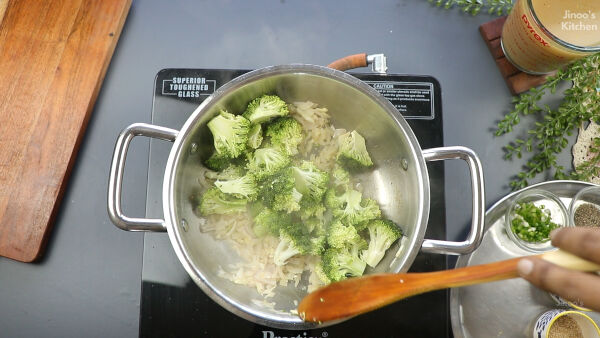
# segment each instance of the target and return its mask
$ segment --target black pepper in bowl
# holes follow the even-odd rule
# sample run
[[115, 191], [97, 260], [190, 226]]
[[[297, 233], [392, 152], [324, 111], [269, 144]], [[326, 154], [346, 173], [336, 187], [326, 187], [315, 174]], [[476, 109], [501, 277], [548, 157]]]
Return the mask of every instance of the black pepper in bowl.
[[584, 203], [577, 207], [574, 214], [574, 220], [575, 226], [590, 227], [600, 227], [600, 209], [594, 205], [590, 203]]
[[557, 318], [553, 325], [551, 326], [548, 334], [548, 338], [584, 338], [581, 328], [574, 319], [566, 315], [560, 316], [562, 317]]

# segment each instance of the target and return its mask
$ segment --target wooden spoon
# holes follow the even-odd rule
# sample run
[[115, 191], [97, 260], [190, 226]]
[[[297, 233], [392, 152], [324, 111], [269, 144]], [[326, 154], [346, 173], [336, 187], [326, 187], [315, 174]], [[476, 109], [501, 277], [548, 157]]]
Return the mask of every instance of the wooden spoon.
[[[486, 264], [435, 272], [367, 275], [359, 278], [352, 278], [325, 286], [306, 296], [298, 306], [298, 313], [305, 321], [322, 322], [353, 316], [376, 309], [405, 298], [431, 291], [508, 279], [517, 277], [517, 263], [522, 257]], [[582, 271], [600, 271], [600, 265], [589, 262], [564, 251], [559, 250], [537, 255], [537, 257], [566, 268]]]

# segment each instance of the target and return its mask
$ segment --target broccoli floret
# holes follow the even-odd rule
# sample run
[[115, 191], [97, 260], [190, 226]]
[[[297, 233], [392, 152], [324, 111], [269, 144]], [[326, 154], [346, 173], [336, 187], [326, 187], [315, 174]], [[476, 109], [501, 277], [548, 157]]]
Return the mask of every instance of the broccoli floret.
[[303, 223], [307, 232], [316, 235], [321, 235], [319, 234], [325, 235], [326, 233], [326, 228], [324, 224], [323, 220], [315, 217], [312, 217], [305, 220], [302, 220]]
[[315, 233], [310, 239], [310, 248], [308, 252], [308, 253], [312, 255], [319, 256], [325, 251], [327, 240], [325, 233], [324, 232], [322, 233]]
[[369, 244], [367, 250], [362, 251], [361, 255], [361, 259], [365, 261], [369, 266], [374, 267], [379, 263], [385, 254], [386, 250], [398, 239], [402, 236], [402, 231], [395, 223], [389, 220], [375, 220], [370, 222], [367, 227], [369, 232]]
[[236, 158], [245, 151], [248, 138], [248, 134], [250, 127], [250, 122], [243, 117], [228, 113], [223, 110], [207, 124], [213, 136], [215, 149], [218, 154], [224, 156], [231, 158]]
[[288, 106], [282, 99], [275, 95], [264, 95], [251, 101], [243, 115], [243, 116], [251, 122], [257, 124], [267, 121], [275, 117], [288, 115], [289, 113]]
[[239, 198], [245, 198], [251, 201], [255, 200], [258, 190], [257, 183], [255, 177], [251, 174], [247, 174], [241, 177], [223, 180], [218, 180], [214, 182], [215, 186], [224, 193], [232, 195]]
[[276, 210], [285, 211], [289, 213], [295, 211], [299, 210], [300, 207], [299, 202], [303, 196], [294, 188], [288, 193], [280, 193], [276, 195], [274, 200], [273, 207]]
[[295, 223], [293, 223], [284, 227], [280, 228], [280, 241], [274, 253], [274, 261], [276, 265], [284, 265], [288, 259], [295, 255], [308, 253], [311, 248], [311, 243], [306, 233], [302, 231], [302, 225]]
[[345, 279], [348, 277], [356, 277], [362, 275], [367, 264], [359, 258], [357, 253], [352, 252], [351, 248], [344, 247], [346, 248], [328, 248], [324, 253], [322, 257], [322, 266], [325, 276], [332, 281], [340, 281]]
[[345, 226], [339, 219], [335, 219], [329, 226], [327, 233], [327, 242], [331, 247], [338, 248], [342, 248], [356, 244], [363, 240], [358, 233], [355, 227], [351, 226]]
[[252, 218], [256, 217], [258, 214], [262, 212], [265, 208], [264, 204], [263, 204], [260, 202], [253, 202], [255, 203], [248, 204], [248, 206], [247, 210]]
[[222, 192], [217, 188], [213, 187], [204, 192], [201, 197], [199, 207], [199, 211], [201, 215], [220, 214], [228, 214], [246, 211], [247, 200], [233, 197]]
[[261, 125], [259, 124], [255, 124], [251, 126], [251, 127], [248, 134], [248, 146], [253, 149], [255, 149], [259, 148], [263, 140], [262, 129]]
[[327, 242], [330, 247], [349, 250], [354, 255], [359, 256], [360, 251], [366, 249], [368, 246], [367, 242], [358, 233], [355, 227], [351, 226], [346, 226], [339, 220], [334, 220], [327, 230]]
[[264, 203], [268, 206], [277, 211], [285, 211], [289, 213], [300, 210], [300, 202], [302, 198], [302, 194], [295, 189], [294, 177], [291, 171], [291, 167], [286, 169], [281, 171], [276, 175], [272, 176], [270, 180], [263, 182], [260, 195]]
[[333, 209], [337, 209], [342, 208], [344, 204], [343, 195], [338, 195], [335, 190], [336, 189], [328, 189], [324, 197], [324, 203], [327, 208]]
[[305, 196], [308, 196], [316, 201], [320, 201], [327, 190], [327, 186], [329, 181], [329, 177], [327, 173], [318, 169], [314, 164], [308, 161], [303, 161], [299, 167], [295, 166], [291, 167], [294, 175], [296, 189]]
[[352, 223], [354, 227], [356, 227], [359, 232], [366, 228], [370, 220], [372, 220], [381, 217], [381, 211], [378, 204], [375, 200], [368, 198], [363, 198], [361, 202], [362, 211], [360, 214], [353, 218], [354, 220]]
[[368, 198], [363, 198], [360, 204], [360, 207], [356, 209], [350, 209], [346, 208], [344, 212], [345, 218], [360, 231], [363, 229], [366, 222], [381, 217], [381, 211], [378, 204], [375, 200]]
[[300, 209], [298, 212], [299, 217], [303, 220], [306, 220], [312, 217], [315, 217], [321, 219], [323, 218], [323, 214], [327, 210], [321, 201], [317, 201], [304, 194], [300, 202]]
[[259, 180], [261, 180], [269, 176], [274, 174], [289, 164], [291, 158], [274, 148], [262, 148], [256, 150], [250, 157], [247, 167], [250, 172]]
[[216, 171], [220, 171], [226, 168], [230, 165], [231, 159], [228, 157], [215, 151], [204, 163], [206, 167], [212, 170]]
[[262, 237], [268, 234], [275, 236], [279, 236], [279, 231], [281, 228], [290, 226], [292, 221], [290, 215], [286, 214], [278, 213], [269, 209], [265, 208], [254, 217], [253, 231], [257, 237]]
[[348, 168], [354, 168], [371, 167], [373, 163], [367, 151], [364, 138], [359, 133], [354, 130], [354, 131], [338, 136], [338, 144], [339, 148], [337, 156], [337, 161]]
[[296, 155], [298, 152], [298, 145], [303, 141], [303, 132], [301, 124], [293, 118], [289, 117], [283, 117], [276, 120], [267, 127], [266, 134], [270, 139], [270, 143], [284, 152], [289, 155]]
[[245, 175], [245, 171], [243, 167], [238, 165], [231, 164], [220, 172], [210, 171], [205, 172], [205, 177], [209, 179], [218, 180], [229, 180], [239, 178]]
[[321, 261], [315, 266], [315, 270], [314, 271], [319, 279], [319, 280], [325, 284], [328, 284], [332, 282], [332, 280], [325, 274], [322, 261]]
[[350, 174], [344, 168], [339, 165], [336, 164], [332, 173], [332, 177], [333, 179], [331, 180], [334, 187], [346, 187], [349, 185], [350, 181]]
[[379, 207], [375, 201], [371, 199], [362, 199], [362, 194], [355, 190], [349, 189], [338, 197], [334, 189], [329, 189], [326, 194], [325, 199], [325, 205], [332, 209], [333, 216], [341, 219], [346, 224], [352, 225], [357, 227], [359, 232], [364, 226], [361, 224], [370, 220], [379, 218], [381, 214]]

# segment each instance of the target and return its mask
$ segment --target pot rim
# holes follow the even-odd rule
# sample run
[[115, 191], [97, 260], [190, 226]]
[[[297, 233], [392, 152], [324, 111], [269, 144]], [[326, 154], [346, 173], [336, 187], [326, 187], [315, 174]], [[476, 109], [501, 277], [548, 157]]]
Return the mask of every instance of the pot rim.
[[429, 215], [430, 201], [430, 192], [429, 177], [425, 160], [421, 148], [415, 135], [406, 121], [392, 104], [373, 88], [355, 77], [344, 72], [322, 66], [306, 64], [291, 64], [287, 65], [270, 66], [251, 71], [231, 80], [218, 89], [198, 106], [186, 121], [180, 130], [172, 146], [166, 165], [162, 191], [164, 222], [173, 248], [180, 262], [186, 271], [194, 281], [210, 298], [229, 311], [252, 322], [277, 328], [302, 330], [327, 326], [341, 322], [346, 319], [320, 324], [305, 322], [299, 318], [294, 318], [289, 315], [275, 315], [265, 318], [263, 314], [230, 298], [217, 287], [207, 280], [201, 270], [196, 267], [188, 253], [184, 248], [180, 229], [177, 225], [174, 205], [175, 169], [182, 152], [182, 144], [200, 117], [224, 95], [258, 79], [269, 76], [292, 73], [304, 73], [333, 79], [356, 88], [380, 105], [393, 119], [406, 136], [411, 152], [409, 158], [415, 159], [416, 170], [422, 174], [417, 176], [420, 200], [418, 204], [418, 219], [415, 223], [416, 233], [406, 242], [402, 244], [410, 247], [399, 266], [403, 268], [391, 272], [405, 272], [411, 266], [420, 250], [425, 234]]

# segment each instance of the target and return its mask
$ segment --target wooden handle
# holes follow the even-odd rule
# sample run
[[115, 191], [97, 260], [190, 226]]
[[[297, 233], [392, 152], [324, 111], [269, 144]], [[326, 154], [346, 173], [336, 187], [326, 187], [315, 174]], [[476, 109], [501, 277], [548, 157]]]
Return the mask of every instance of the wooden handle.
[[356, 68], [367, 67], [367, 53], [361, 53], [347, 56], [330, 63], [327, 67], [342, 71]]
[[[298, 310], [301, 317], [307, 321], [321, 322], [353, 316], [370, 311], [402, 299], [431, 291], [508, 279], [517, 277], [517, 263], [522, 257], [497, 262], [442, 271], [423, 273], [388, 274], [372, 275], [350, 279], [324, 287], [306, 296], [299, 305]], [[559, 250], [538, 255], [537, 257], [566, 268], [582, 271], [600, 271], [600, 265], [587, 261], [567, 252]]]
[[581, 258], [568, 252], [560, 250], [556, 250], [545, 253], [539, 256], [541, 258], [549, 262], [562, 267], [574, 270], [590, 272], [595, 271], [600, 271], [600, 265], [591, 262]]
[[305, 321], [322, 322], [353, 316], [370, 311], [411, 296], [445, 288], [458, 287], [518, 277], [516, 267], [520, 258], [515, 258], [510, 260], [437, 272], [421, 273], [389, 274], [371, 275], [359, 278], [354, 278], [331, 284], [316, 291], [306, 296], [299, 305], [298, 312]]

